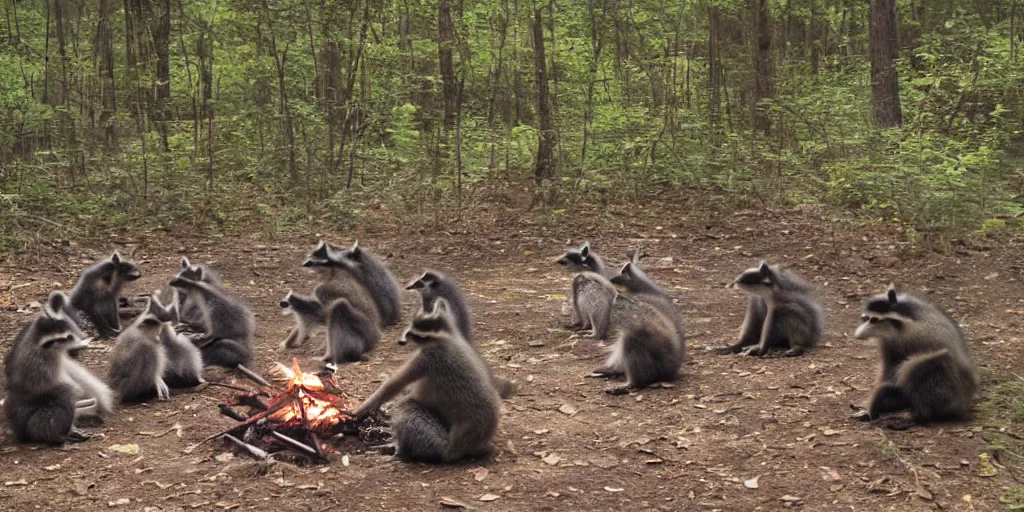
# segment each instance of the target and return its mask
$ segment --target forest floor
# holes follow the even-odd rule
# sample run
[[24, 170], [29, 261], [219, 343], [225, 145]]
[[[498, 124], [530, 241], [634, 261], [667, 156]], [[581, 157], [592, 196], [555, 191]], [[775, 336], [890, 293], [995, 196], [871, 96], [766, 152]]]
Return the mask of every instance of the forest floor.
[[[1008, 236], [951, 245], [946, 254], [909, 248], [892, 230], [835, 225], [814, 212], [758, 211], [725, 214], [685, 211], [651, 220], [619, 217], [594, 224], [547, 218], [504, 222], [487, 219], [463, 222], [446, 231], [393, 227], [264, 238], [260, 235], [177, 239], [165, 232], [111, 237], [103, 246], [58, 244], [0, 262], [0, 349], [6, 350], [29, 313], [16, 312], [55, 288], [69, 288], [80, 269], [116, 248], [133, 255], [145, 275], [125, 291], [134, 295], [163, 286], [176, 271], [180, 253], [213, 266], [255, 310], [258, 326], [255, 369], [298, 355], [305, 369], [316, 368], [321, 348], [314, 343], [291, 353], [278, 348], [292, 321], [279, 313], [278, 301], [289, 289], [308, 293], [314, 279], [298, 265], [319, 236], [343, 245], [354, 239], [383, 256], [403, 284], [431, 267], [456, 278], [469, 297], [477, 340], [496, 372], [519, 382], [519, 393], [505, 402], [492, 459], [451, 466], [409, 465], [375, 453], [336, 454], [326, 466], [302, 467], [279, 461], [265, 466], [212, 441], [186, 454], [184, 448], [233, 424], [215, 406], [233, 396], [232, 390], [212, 386], [196, 393], [178, 392], [168, 401], [121, 408], [87, 442], [58, 449], [0, 444], [0, 507], [9, 510], [280, 510], [438, 510], [444, 498], [481, 510], [839, 510], [1002, 510], [1001, 496], [1019, 491], [1019, 456], [1006, 448], [988, 460], [993, 443], [1021, 438], [1011, 424], [999, 423], [1017, 396], [995, 396], [996, 390], [1015, 390], [1024, 360], [1021, 240]], [[987, 387], [974, 421], [892, 431], [850, 419], [850, 404], [865, 400], [876, 374], [876, 347], [852, 338], [864, 299], [891, 283], [931, 298], [963, 323]], [[650, 255], [642, 264], [650, 276], [674, 293], [688, 328], [688, 356], [683, 379], [674, 386], [617, 397], [603, 392], [614, 383], [584, 377], [603, 361], [604, 351], [594, 340], [574, 337], [560, 327], [568, 320], [565, 296], [571, 279], [552, 260], [583, 237], [615, 267], [638, 244]], [[759, 258], [788, 263], [818, 289], [828, 316], [823, 346], [799, 359], [715, 355], [709, 350], [733, 341], [746, 306], [743, 295], [724, 286]], [[388, 329], [369, 361], [341, 367], [337, 381], [358, 403], [412, 350], [394, 343], [403, 326]], [[105, 373], [110, 341], [82, 354], [89, 367]], [[249, 381], [221, 370], [210, 370], [207, 379], [244, 385]], [[418, 300], [412, 292], [402, 292], [406, 319]], [[138, 444], [138, 455], [111, 451], [115, 445]]]

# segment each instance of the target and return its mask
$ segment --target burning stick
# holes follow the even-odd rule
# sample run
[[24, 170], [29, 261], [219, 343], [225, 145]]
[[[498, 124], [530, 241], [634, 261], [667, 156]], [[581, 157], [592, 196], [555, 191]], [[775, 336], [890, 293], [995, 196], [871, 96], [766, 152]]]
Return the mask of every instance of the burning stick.
[[273, 388], [272, 384], [256, 373], [241, 364], [236, 365], [236, 369], [242, 373], [248, 378], [254, 382], [264, 387]]
[[255, 446], [245, 442], [229, 434], [224, 434], [223, 436], [238, 446], [242, 448], [255, 458], [261, 460], [265, 460], [269, 458], [269, 454], [265, 451]]
[[271, 430], [269, 434], [276, 439], [288, 445], [292, 448], [311, 456], [322, 458], [323, 456], [320, 450], [316, 449], [290, 437], [275, 431]]

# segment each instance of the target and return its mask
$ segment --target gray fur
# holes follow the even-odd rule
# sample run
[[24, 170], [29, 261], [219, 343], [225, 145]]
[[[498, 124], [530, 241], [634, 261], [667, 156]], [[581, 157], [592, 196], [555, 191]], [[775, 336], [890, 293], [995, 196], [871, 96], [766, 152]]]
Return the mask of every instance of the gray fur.
[[[334, 260], [327, 257], [329, 247], [333, 254], [342, 252], [321, 241], [304, 262], [302, 266], [312, 269], [320, 275], [320, 282], [314, 290], [315, 297], [321, 304], [328, 305], [341, 298], [348, 300], [356, 309], [369, 318], [377, 325], [384, 327], [380, 311], [371, 293], [362, 280], [355, 273], [352, 266], [345, 259]], [[320, 323], [326, 323], [325, 319]]]
[[[443, 299], [447, 302], [457, 327], [463, 338], [476, 348], [479, 353], [479, 348], [472, 337], [471, 328], [471, 314], [464, 294], [454, 280], [436, 271], [426, 269], [423, 274], [416, 280], [407, 285], [405, 289], [417, 291], [421, 299], [421, 310], [426, 311], [433, 310], [435, 304], [439, 299]], [[492, 373], [492, 380], [502, 399], [508, 398], [514, 394], [517, 387], [515, 383]]]
[[55, 292], [50, 295], [41, 313], [20, 331], [4, 360], [7, 395], [4, 405], [4, 415], [18, 442], [36, 442], [48, 444], [61, 444], [67, 441], [77, 442], [86, 440], [89, 436], [75, 427], [76, 419], [86, 416], [99, 416], [112, 410], [111, 392], [104, 384], [68, 355], [69, 350], [82, 348], [88, 345], [79, 326], [64, 313], [70, 299], [61, 292]]
[[280, 305], [284, 312], [292, 314], [296, 323], [280, 346], [284, 348], [294, 348], [307, 342], [313, 331], [318, 327], [326, 324], [326, 313], [322, 303], [314, 297], [301, 296], [290, 292], [280, 301]]
[[786, 348], [785, 356], [798, 356], [813, 348], [820, 342], [824, 327], [824, 312], [811, 287], [792, 271], [777, 265], [770, 266], [763, 262], [759, 266], [746, 270], [738, 276], [731, 286], [744, 290], [748, 295], [747, 311], [741, 327], [738, 341], [730, 346], [720, 349], [720, 353], [738, 353], [750, 346], [749, 355], [766, 355], [772, 348], [779, 347]]
[[232, 368], [240, 364], [248, 364], [251, 358], [255, 324], [254, 316], [246, 304], [227, 289], [223, 290], [203, 281], [203, 271], [200, 267], [198, 275], [191, 279], [180, 274], [171, 281], [169, 285], [183, 290], [193, 296], [201, 310], [205, 335], [205, 339], [199, 343], [202, 354], [203, 364]]
[[963, 419], [969, 417], [974, 397], [979, 385], [977, 371], [967, 343], [958, 324], [938, 308], [918, 298], [905, 294], [898, 294], [891, 288], [886, 293], [870, 298], [869, 303], [883, 304], [891, 298], [893, 316], [874, 310], [865, 310], [864, 321], [854, 335], [861, 340], [878, 339], [881, 362], [878, 382], [868, 402], [866, 412], [854, 416], [866, 419], [876, 419], [886, 413], [909, 410], [912, 421], [919, 424], [950, 419]]
[[113, 338], [119, 333], [121, 325], [118, 311], [121, 292], [126, 283], [137, 279], [142, 275], [137, 265], [121, 257], [116, 251], [112, 256], [85, 269], [69, 293], [69, 304], [65, 306], [70, 316], [76, 317], [76, 312], [81, 312], [96, 328], [100, 338]]
[[167, 306], [159, 299], [159, 294], [155, 292], [146, 312], [153, 314], [162, 321], [166, 322], [165, 326], [160, 332], [160, 339], [166, 354], [166, 361], [163, 377], [165, 383], [172, 388], [184, 388], [197, 386], [205, 381], [203, 377], [203, 366], [201, 352], [188, 338], [176, 332], [174, 328], [177, 318], [177, 300], [172, 300]]
[[613, 310], [619, 294], [609, 280], [599, 274], [592, 272], [582, 272], [573, 277], [570, 301], [575, 321], [574, 325], [582, 329], [591, 328], [593, 338], [601, 340], [607, 339], [611, 331], [613, 320]]
[[142, 314], [120, 334], [112, 352], [107, 381], [121, 402], [134, 402], [148, 399], [154, 396], [161, 400], [169, 399], [169, 389], [163, 378], [167, 362], [167, 355], [162, 341], [163, 331], [170, 326], [148, 310]]
[[366, 316], [345, 299], [341, 298], [334, 301], [327, 309], [327, 339], [324, 360], [336, 364], [340, 362], [352, 362], [362, 360], [366, 354], [374, 349], [378, 343], [380, 334], [375, 322]]
[[[190, 280], [201, 280], [225, 294], [231, 293], [224, 284], [219, 275], [208, 266], [200, 264], [193, 265], [187, 256], [182, 256], [181, 261], [181, 269], [179, 275]], [[202, 329], [204, 325], [203, 314], [196, 298], [187, 292], [177, 293], [177, 305], [179, 321], [176, 323], [182, 323], [194, 329]]]
[[[565, 270], [578, 273], [573, 279], [569, 297], [571, 309], [573, 313], [573, 322], [565, 327], [573, 331], [591, 329], [593, 334], [596, 339], [606, 339], [611, 325], [611, 308], [607, 306], [607, 291], [602, 287], [604, 281], [583, 275], [585, 273], [592, 273], [605, 278], [606, 268], [602, 259], [590, 247], [589, 242], [584, 241], [579, 248], [570, 249], [555, 261]], [[600, 325], [609, 327], [595, 328], [593, 319], [597, 319]], [[591, 295], [580, 297], [580, 291]]]
[[334, 263], [343, 265], [359, 279], [370, 294], [378, 309], [381, 325], [385, 327], [398, 324], [401, 317], [401, 310], [398, 285], [393, 275], [387, 268], [376, 256], [362, 249], [357, 242], [351, 247], [340, 251], [327, 244], [327, 251], [328, 259]]
[[500, 398], [490, 379], [486, 363], [467, 341], [462, 339], [446, 301], [439, 298], [431, 312], [419, 311], [400, 341], [412, 340], [419, 349], [366, 400], [355, 414], [359, 418], [364, 418], [407, 388], [411, 388], [407, 397], [397, 409], [396, 418], [392, 425], [398, 446], [396, 457], [427, 462], [452, 462], [488, 454], [499, 422]]
[[679, 379], [681, 367], [685, 360], [685, 334], [680, 314], [665, 291], [648, 278], [637, 263], [639, 257], [635, 253], [632, 260], [624, 266], [619, 274], [611, 279], [611, 283], [625, 291], [632, 304], [622, 314], [619, 337], [613, 345], [608, 360], [595, 373], [608, 376], [625, 375], [627, 382], [625, 386], [609, 390], [610, 393], [617, 394], [643, 388], [659, 382], [671, 382]]

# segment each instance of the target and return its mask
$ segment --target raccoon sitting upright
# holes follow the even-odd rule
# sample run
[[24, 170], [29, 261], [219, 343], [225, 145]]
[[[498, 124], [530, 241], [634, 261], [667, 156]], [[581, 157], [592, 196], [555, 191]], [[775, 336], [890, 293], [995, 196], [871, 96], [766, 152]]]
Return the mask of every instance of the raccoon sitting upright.
[[112, 410], [112, 392], [106, 385], [68, 355], [68, 350], [85, 348], [88, 344], [78, 324], [64, 313], [70, 299], [62, 293], [54, 292], [49, 297], [40, 314], [28, 325], [22, 328], [3, 361], [7, 395], [3, 405], [6, 422], [11, 428], [17, 441], [56, 444], [85, 441], [91, 436], [75, 427], [76, 419], [91, 416], [98, 417]]
[[361, 248], [357, 241], [350, 248], [339, 251], [331, 245], [326, 245], [327, 258], [334, 263], [343, 265], [348, 268], [353, 275], [359, 279], [370, 294], [378, 309], [381, 325], [385, 327], [395, 325], [400, 321], [401, 311], [397, 281], [387, 268], [377, 257]]
[[174, 327], [178, 320], [177, 310], [176, 289], [172, 288], [171, 299], [165, 304], [160, 298], [160, 292], [154, 292], [145, 312], [151, 314], [166, 324], [160, 332], [160, 339], [166, 353], [166, 362], [163, 374], [163, 380], [170, 388], [188, 388], [197, 386], [205, 382], [203, 375], [203, 366], [201, 352], [189, 339], [177, 332]]
[[97, 263], [85, 269], [69, 293], [70, 301], [66, 309], [73, 318], [77, 318], [77, 312], [81, 312], [96, 328], [100, 338], [115, 338], [120, 330], [120, 320], [118, 312], [121, 292], [125, 284], [141, 277], [141, 273], [137, 265], [123, 258], [120, 253], [116, 252], [108, 259]]
[[167, 360], [166, 350], [162, 341], [163, 331], [170, 326], [151, 311], [152, 299], [150, 299], [145, 311], [118, 336], [111, 358], [107, 381], [121, 402], [132, 402], [144, 400], [154, 396], [160, 400], [167, 400], [169, 396], [169, 388], [163, 378]]
[[860, 325], [854, 334], [858, 340], [878, 340], [881, 362], [878, 382], [867, 404], [867, 409], [854, 414], [855, 418], [873, 420], [887, 413], [909, 410], [912, 422], [922, 424], [934, 421], [968, 418], [979, 382], [974, 363], [960, 327], [954, 320], [933, 305], [910, 295], [898, 293], [891, 285], [885, 293], [872, 297], [867, 301]]
[[573, 314], [573, 322], [565, 327], [571, 330], [592, 330], [592, 335], [595, 339], [604, 340], [608, 338], [613, 324], [613, 316], [618, 295], [614, 287], [605, 276], [606, 269], [603, 261], [590, 247], [589, 243], [585, 241], [578, 249], [570, 249], [555, 262], [566, 270], [578, 273], [573, 277], [570, 293], [570, 304]]
[[[203, 316], [197, 300], [194, 296], [184, 291], [180, 292], [174, 289], [175, 300], [178, 317], [178, 322], [191, 328], [201, 330], [203, 326]], [[194, 264], [184, 255], [180, 261], [181, 268], [178, 274], [187, 279], [194, 280], [200, 280], [205, 283], [225, 294], [230, 293], [218, 274], [208, 266], [201, 264]]]
[[361, 420], [406, 389], [411, 390], [397, 408], [392, 424], [397, 446], [396, 457], [408, 460], [449, 463], [485, 455], [491, 451], [491, 445], [500, 417], [500, 398], [490, 379], [487, 365], [467, 341], [462, 339], [446, 300], [438, 299], [430, 311], [420, 310], [400, 340], [400, 345], [412, 340], [418, 350], [380, 386], [353, 414]]
[[[476, 348], [479, 353], [479, 347], [473, 339], [471, 329], [471, 314], [464, 294], [454, 280], [438, 272], [431, 270], [426, 270], [419, 278], [406, 286], [406, 290], [414, 290], [419, 293], [421, 300], [421, 310], [426, 311], [431, 311], [438, 300], [446, 300], [454, 321], [463, 338]], [[502, 399], [508, 398], [514, 394], [516, 389], [515, 383], [504, 378], [492, 374], [492, 380]]]
[[254, 316], [246, 304], [227, 290], [222, 290], [208, 283], [203, 280], [204, 270], [200, 266], [194, 275], [189, 276], [179, 273], [169, 284], [191, 295], [199, 307], [203, 318], [202, 329], [206, 336], [199, 344], [202, 355], [203, 364], [232, 368], [240, 364], [247, 364], [251, 358], [255, 324]]
[[611, 353], [606, 363], [594, 372], [599, 376], [625, 375], [628, 383], [624, 386], [608, 390], [613, 394], [619, 394], [646, 387], [659, 382], [669, 382], [678, 380], [685, 357], [685, 334], [680, 314], [665, 290], [653, 282], [639, 266], [639, 252], [635, 252], [611, 282], [617, 287], [625, 291], [631, 303], [619, 324], [619, 336], [611, 348]]
[[740, 353], [748, 346], [750, 355], [766, 355], [770, 349], [777, 347], [786, 348], [784, 356], [798, 356], [816, 346], [822, 337], [824, 322], [824, 313], [810, 286], [793, 272], [778, 265], [770, 266], [762, 260], [759, 265], [741, 273], [730, 286], [745, 291], [748, 295], [747, 313], [740, 329], [739, 341], [718, 351], [721, 353]]

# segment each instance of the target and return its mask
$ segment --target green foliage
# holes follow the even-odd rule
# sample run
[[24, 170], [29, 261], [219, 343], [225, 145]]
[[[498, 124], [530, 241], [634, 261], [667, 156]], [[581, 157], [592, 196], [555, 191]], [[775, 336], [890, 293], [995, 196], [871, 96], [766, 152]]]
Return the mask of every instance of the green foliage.
[[[156, 101], [160, 2], [143, 2], [138, 45], [131, 47], [122, 3], [107, 2], [114, 81], [107, 80], [98, 0], [64, 5], [66, 60], [60, 58], [52, 1], [8, 2], [0, 32], [0, 193], [13, 214], [0, 219], [0, 249], [18, 248], [23, 232], [41, 227], [32, 215], [87, 229], [141, 222], [225, 230], [257, 219], [268, 234], [316, 218], [356, 223], [380, 212], [417, 213], [503, 198], [502, 189], [530, 183], [540, 134], [531, 27], [534, 5], [540, 5], [556, 139], [556, 181], [542, 185], [572, 192], [555, 196], [580, 201], [636, 200], [666, 188], [748, 204], [820, 204], [870, 221], [902, 224], [905, 233], [957, 230], [982, 234], [1019, 225], [1024, 187], [1024, 152], [1015, 149], [1024, 138], [1024, 69], [1017, 44], [1011, 44], [1010, 2], [957, 0], [929, 7], [926, 17], [912, 2], [897, 2], [901, 47], [897, 65], [904, 125], [880, 132], [872, 121], [867, 3], [771, 0], [773, 93], [753, 106], [752, 4], [735, 0], [645, 0], [610, 6], [596, 2], [451, 2], [454, 30], [453, 55], [459, 97], [447, 99], [438, 63], [438, 2], [317, 2], [289, 0], [170, 3], [169, 68], [170, 96], [164, 105]], [[716, 117], [708, 56], [715, 45], [723, 72]], [[448, 102], [459, 105], [459, 133], [441, 122]], [[722, 25], [718, 41], [709, 40], [710, 9], [716, 9]], [[754, 107], [766, 110], [771, 127], [754, 130]], [[111, 90], [115, 113], [105, 104]]]

